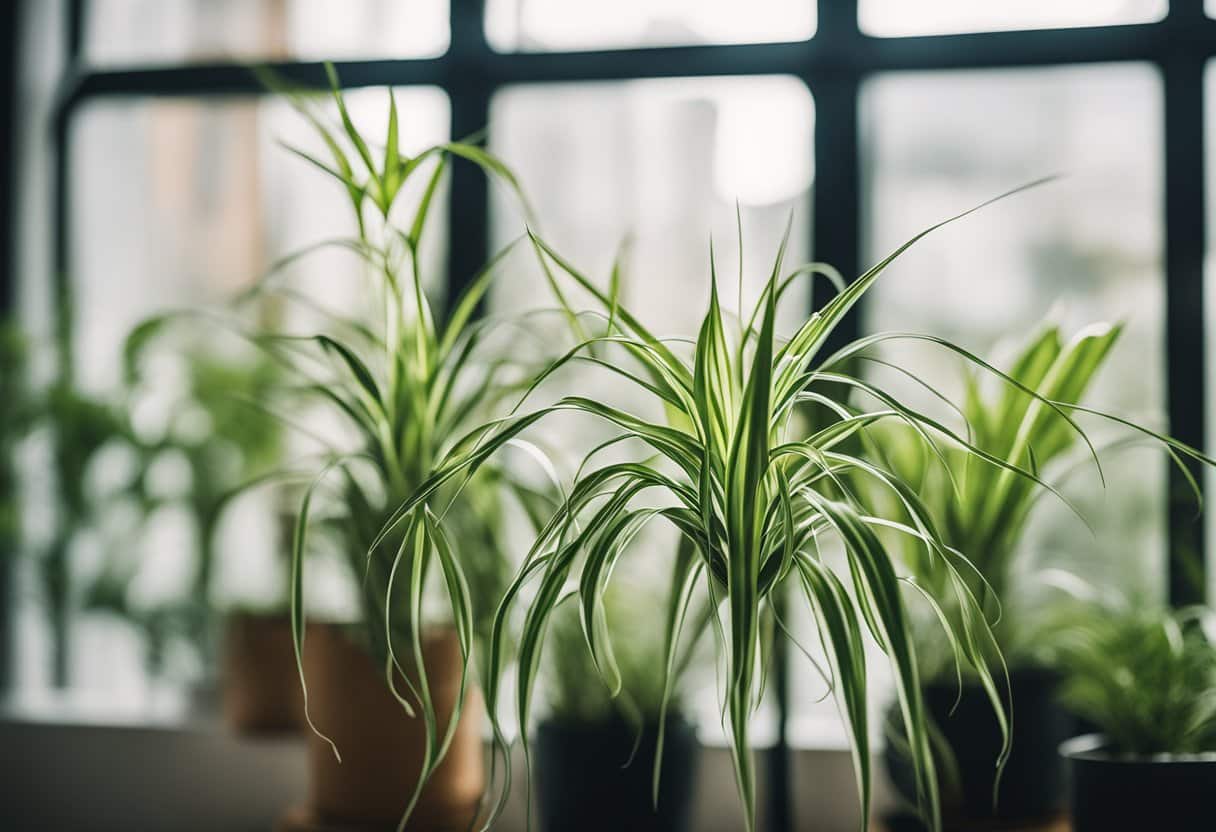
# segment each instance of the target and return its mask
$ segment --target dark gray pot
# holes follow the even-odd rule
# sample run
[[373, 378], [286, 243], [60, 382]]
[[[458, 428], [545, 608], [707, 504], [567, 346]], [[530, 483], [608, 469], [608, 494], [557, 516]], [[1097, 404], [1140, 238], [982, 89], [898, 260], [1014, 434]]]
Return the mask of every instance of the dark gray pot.
[[1068, 761], [1071, 772], [1071, 801], [1074, 832], [1143, 832], [1156, 829], [1167, 829], [1171, 832], [1210, 832], [1216, 828], [1216, 753], [1180, 756], [1171, 755], [1133, 756], [1113, 753], [1102, 735], [1089, 733], [1061, 744], [1060, 753]]
[[540, 723], [533, 748], [541, 832], [625, 832], [684, 832], [689, 829], [693, 791], [700, 750], [694, 726], [679, 717], [668, 718], [661, 775], [661, 786], [657, 811], [652, 800], [652, 777], [658, 725], [646, 725], [632, 762], [627, 766], [635, 740], [635, 729], [619, 719], [596, 724], [547, 721]]

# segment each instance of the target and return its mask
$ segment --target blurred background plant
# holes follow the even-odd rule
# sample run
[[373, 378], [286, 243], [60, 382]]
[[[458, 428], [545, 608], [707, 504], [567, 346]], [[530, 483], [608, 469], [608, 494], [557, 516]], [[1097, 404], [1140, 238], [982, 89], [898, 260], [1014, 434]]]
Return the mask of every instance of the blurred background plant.
[[[221, 544], [243, 547], [237, 559], [255, 559], [260, 554], [248, 539], [221, 541], [220, 530], [228, 509], [250, 484], [261, 482], [281, 466], [285, 449], [281, 421], [272, 414], [277, 389], [282, 382], [280, 369], [262, 353], [214, 332], [197, 333], [169, 326], [174, 317], [156, 317], [135, 328], [126, 342], [123, 411], [127, 418], [132, 468], [124, 484], [106, 499], [112, 504], [125, 503], [136, 516], [123, 532], [106, 542], [104, 564], [85, 601], [90, 610], [110, 613], [136, 624], [145, 635], [148, 664], [153, 673], [162, 672], [168, 644], [175, 639], [196, 651], [196, 664], [208, 675], [215, 663], [223, 601], [216, 586]], [[191, 528], [188, 579], [179, 583], [176, 592], [142, 604], [135, 590], [139, 573], [164, 554], [140, 545], [140, 540], [161, 511], [184, 509]], [[265, 607], [287, 609], [286, 540], [278, 540], [280, 583], [264, 601]]]
[[1216, 613], [1206, 607], [1191, 607], [1174, 610], [1140, 600], [1127, 599], [1088, 606], [1058, 636], [1064, 673], [1063, 698], [1078, 714], [1103, 731], [1116, 753], [1139, 755], [1216, 752]]
[[[870, 454], [915, 486], [941, 528], [943, 539], [965, 556], [975, 568], [963, 574], [969, 590], [983, 605], [1008, 663], [1012, 666], [1051, 664], [1052, 628], [1041, 607], [1060, 598], [1057, 590], [1088, 582], [1061, 569], [1044, 569], [1023, 546], [1023, 534], [1037, 504], [1054, 498], [1047, 491], [998, 467], [965, 460], [969, 451], [946, 440], [940, 446], [940, 459], [908, 425], [890, 422], [876, 426], [864, 440]], [[1068, 475], [1096, 462], [1089, 443], [1061, 413], [1012, 384], [994, 389], [967, 369], [961, 407], [951, 406], [973, 444], [1007, 463], [1028, 468], [1059, 489]], [[1006, 371], [1019, 384], [1046, 400], [1070, 404], [1080, 402], [1120, 335], [1121, 327], [1097, 323], [1069, 339], [1058, 325], [1049, 324], [1030, 335]], [[917, 632], [919, 659], [925, 681], [954, 675], [951, 646], [941, 638], [936, 612], [923, 610]], [[940, 567], [940, 559], [908, 535], [892, 535], [918, 585], [940, 597], [951, 576]], [[956, 617], [949, 595], [943, 613]]]
[[[0, 562], [0, 605], [6, 608], [13, 603], [13, 580], [17, 561], [23, 545], [19, 479], [16, 462], [18, 447], [28, 432], [35, 418], [35, 404], [29, 387], [28, 368], [28, 345], [23, 331], [13, 322], [0, 321], [0, 400], [5, 404], [0, 410]], [[4, 643], [0, 645], [0, 690], [6, 689], [11, 666], [12, 644], [6, 630]]]
[[[667, 607], [667, 596], [653, 583], [626, 576], [620, 583], [613, 583], [604, 596], [606, 617], [621, 680], [621, 689], [615, 697], [598, 671], [587, 647], [577, 606], [572, 600], [554, 613], [546, 646], [546, 669], [541, 679], [548, 708], [545, 718], [563, 724], [594, 724], [623, 722], [637, 730], [658, 725], [662, 712], [667, 651], [660, 614]], [[685, 676], [698, 654], [696, 648], [706, 631], [693, 626], [685, 637], [667, 706], [668, 718], [685, 718]], [[651, 760], [640, 761], [650, 766]]]

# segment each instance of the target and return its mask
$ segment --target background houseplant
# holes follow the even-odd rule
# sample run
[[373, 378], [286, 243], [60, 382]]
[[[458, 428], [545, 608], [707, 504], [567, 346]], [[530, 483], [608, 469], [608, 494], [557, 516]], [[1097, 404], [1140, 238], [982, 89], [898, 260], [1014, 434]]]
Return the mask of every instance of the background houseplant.
[[1075, 617], [1062, 640], [1065, 675], [1063, 694], [1070, 706], [1104, 733], [1073, 738], [1061, 748], [1072, 764], [1073, 829], [1080, 831], [1160, 828], [1196, 831], [1211, 827], [1211, 796], [1216, 787], [1216, 618], [1211, 610], [1197, 607], [1172, 612], [1149, 604], [1125, 602], [1116, 605], [1094, 606]]
[[[271, 274], [251, 294], [276, 293], [321, 315], [325, 330], [315, 334], [259, 333], [253, 338], [285, 367], [288, 389], [299, 397], [290, 412], [315, 404], [344, 421], [346, 442], [323, 443], [321, 455], [293, 469], [313, 471], [299, 509], [292, 550], [292, 631], [311, 727], [312, 813], [354, 822], [468, 823], [485, 785], [476, 710], [465, 714], [466, 701], [473, 701], [470, 664], [474, 641], [487, 637], [492, 613], [511, 571], [498, 534], [507, 499], [513, 497], [530, 517], [545, 499], [542, 489], [492, 465], [443, 493], [444, 507], [384, 536], [379, 533], [394, 508], [432, 474], [438, 461], [462, 446], [467, 423], [491, 416], [528, 384], [527, 341], [498, 321], [473, 321], [474, 312], [495, 275], [496, 257], [439, 316], [431, 305], [420, 256], [433, 201], [451, 158], [464, 158], [512, 185], [511, 175], [483, 151], [470, 144], [448, 143], [408, 156], [399, 149], [397, 109], [390, 90], [385, 144], [375, 150], [352, 123], [331, 68], [333, 89], [328, 112], [315, 98], [277, 86], [315, 130], [326, 160], [295, 147], [290, 150], [340, 183], [352, 211], [356, 234], [313, 247], [346, 249], [358, 258], [368, 308], [365, 314], [340, 314]], [[342, 557], [358, 587], [359, 621], [354, 627], [304, 626], [304, 553], [311, 532]], [[440, 530], [440, 514], [449, 522], [450, 533]]]
[[[260, 483], [282, 463], [285, 448], [281, 422], [274, 417], [276, 392], [282, 381], [277, 365], [249, 346], [211, 331], [204, 336], [184, 331], [175, 314], [152, 318], [132, 330], [124, 348], [124, 404], [136, 442], [134, 472], [122, 497], [135, 506], [140, 518], [121, 545], [110, 545], [106, 567], [92, 593], [93, 606], [135, 620], [147, 633], [154, 671], [171, 641], [184, 642], [196, 651], [204, 689], [221, 680], [229, 722], [239, 730], [261, 731], [290, 728], [298, 723], [298, 686], [292, 662], [276, 662], [272, 646], [290, 653], [286, 567], [291, 535], [266, 545], [251, 533], [238, 540], [221, 537], [221, 527], [234, 503], [250, 483]], [[193, 542], [181, 591], [147, 608], [132, 599], [132, 583], [151, 560], [164, 554], [139, 548], [138, 540], [158, 517], [181, 510], [189, 521]], [[221, 614], [228, 602], [223, 596], [221, 563], [250, 562], [269, 557], [267, 572], [282, 571], [277, 583], [246, 594], [260, 602], [256, 608], [237, 608]], [[157, 485], [157, 471], [174, 464], [182, 473], [180, 487], [169, 489]], [[242, 650], [266, 641], [267, 653], [252, 661], [244, 660]]]
[[[917, 427], [929, 449], [937, 433], [969, 449], [971, 458], [1046, 487], [1036, 473], [994, 456], [845, 369], [850, 358], [882, 339], [864, 338], [826, 356], [821, 350], [835, 327], [890, 262], [930, 228], [865, 273], [786, 339], [774, 332], [777, 303], [799, 279], [831, 271], [815, 264], [785, 273], [780, 251], [765, 290], [749, 320], [727, 325], [720, 308], [712, 253], [709, 309], [692, 349], [661, 340], [536, 236], [531, 236], [544, 268], [563, 273], [598, 300], [610, 334], [587, 340], [558, 361], [550, 372], [595, 346], [619, 349], [623, 359], [602, 365], [644, 390], [667, 414], [660, 423], [579, 395], [479, 429], [473, 449], [460, 449], [397, 511], [380, 536], [420, 523], [441, 489], [477, 470], [496, 450], [551, 412], [573, 409], [619, 427], [620, 435], [592, 450], [558, 511], [539, 535], [496, 615], [486, 690], [492, 713], [504, 695], [500, 675], [508, 660], [506, 637], [518, 606], [525, 612], [516, 657], [520, 670], [515, 702], [519, 724], [527, 725], [548, 619], [573, 580], [589, 652], [611, 690], [621, 688], [603, 598], [614, 568], [637, 530], [656, 518], [667, 520], [697, 548], [677, 572], [666, 628], [668, 646], [677, 644], [691, 599], [708, 599], [725, 679], [724, 710], [746, 822], [754, 823], [755, 782], [749, 747], [749, 718], [764, 688], [762, 622], [770, 617], [773, 592], [790, 583], [802, 588], [817, 619], [853, 744], [862, 806], [869, 807], [870, 783], [862, 623], [890, 657], [917, 781], [917, 792], [933, 825], [938, 824], [938, 791], [903, 586], [876, 528], [894, 528], [915, 538], [943, 562], [960, 615], [940, 617], [958, 662], [972, 666], [986, 688], [998, 722], [1004, 727], [1004, 711], [990, 662], [1000, 654], [978, 603], [959, 573], [969, 568], [964, 558], [946, 544], [912, 486], [875, 463], [844, 451], [844, 442], [873, 423], [895, 418]], [[842, 478], [857, 472], [871, 476], [900, 497], [899, 512], [876, 517]], [[853, 593], [819, 552], [820, 536], [839, 536]], [[793, 413], [802, 404], [825, 408], [829, 425], [810, 433], [799, 428]], [[641, 459], [602, 465], [594, 457], [608, 445], [643, 447]], [[1013, 386], [1027, 388], [959, 347], [925, 336]], [[870, 410], [847, 402], [852, 389], [879, 403]], [[1068, 423], [1064, 411], [1027, 391]], [[933, 608], [939, 600], [926, 588], [922, 597]], [[495, 737], [505, 756], [505, 738], [499, 729]], [[675, 660], [669, 649], [666, 679]]]
[[[540, 825], [543, 830], [583, 829], [592, 830], [632, 829], [678, 832], [689, 828], [699, 752], [697, 737], [682, 700], [682, 667], [678, 669], [669, 702], [665, 707], [663, 667], [666, 653], [660, 618], [666, 598], [636, 575], [614, 585], [605, 600], [622, 688], [613, 698], [587, 652], [577, 609], [570, 603], [554, 614], [542, 678], [547, 711], [537, 727], [535, 753]], [[657, 763], [663, 775], [661, 791], [655, 788], [654, 768], [660, 718], [665, 720], [663, 757]], [[698, 637], [693, 632], [682, 646], [680, 664], [687, 665]], [[679, 556], [692, 557], [690, 548]]]
[[[24, 333], [14, 324], [0, 320], [0, 400], [6, 404], [0, 411], [0, 561], [0, 605], [8, 616], [13, 602], [13, 589], [19, 555], [24, 544], [21, 525], [20, 494], [16, 457], [19, 444], [29, 431], [34, 415], [34, 404], [28, 377], [28, 347]], [[10, 628], [4, 627], [6, 641], [0, 645], [0, 690], [7, 690], [11, 674], [12, 644], [7, 640]]]
[[[930, 713], [953, 760], [944, 788], [949, 811], [962, 823], [995, 816], [1023, 820], [1045, 817], [1061, 808], [1064, 780], [1055, 747], [1068, 736], [1070, 719], [1056, 704], [1051, 617], [1044, 615], [1044, 580], [1052, 571], [1029, 567], [1020, 541], [1043, 490], [990, 466], [966, 466], [967, 449], [947, 444], [943, 449], [952, 469], [964, 474], [954, 479], [923, 446], [920, 438], [905, 426], [888, 424], [875, 431], [867, 450], [917, 487], [950, 546], [965, 554], [976, 569], [963, 578], [995, 623], [994, 632], [1009, 665], [1009, 693], [1019, 717], [1014, 722], [1012, 752], [997, 802], [994, 806], [997, 770], [988, 764], [1004, 740], [986, 718], [984, 690], [968, 678], [960, 691], [948, 644], [939, 635], [935, 614], [922, 615], [917, 627], [918, 657]], [[1035, 470], [1059, 486], [1067, 465], [1089, 462], [1088, 450], [1064, 418], [1015, 386], [991, 390], [972, 374], [967, 374], [964, 400], [959, 412], [969, 437], [978, 446], [1008, 462]], [[1119, 336], [1119, 326], [1094, 325], [1069, 340], [1056, 325], [1047, 325], [1031, 336], [1010, 365], [1009, 375], [1045, 399], [1070, 404], [1080, 401]], [[918, 547], [899, 539], [907, 563], [918, 583], [939, 596], [952, 578]], [[886, 758], [894, 780], [906, 790], [909, 784], [900, 743], [889, 743]], [[946, 615], [954, 615], [949, 598], [944, 604]]]
[[[869, 438], [868, 451], [918, 486], [950, 546], [967, 555], [975, 570], [964, 578], [990, 617], [1000, 617], [993, 631], [1010, 667], [1008, 692], [1021, 719], [1015, 720], [1013, 750], [998, 796], [996, 770], [984, 764], [1001, 746], [1002, 738], [984, 718], [984, 690], [972, 680], [957, 678], [948, 645], [937, 633], [936, 613], [924, 616], [917, 628], [918, 648], [930, 711], [943, 739], [942, 749], [955, 758], [946, 798], [959, 824], [993, 817], [1026, 820], [1048, 816], [1062, 808], [1064, 782], [1055, 748], [1071, 732], [1071, 719], [1058, 705], [1056, 694], [1062, 619], [1072, 598], [1060, 588], [1093, 592], [1090, 582], [1055, 566], [1049, 569], [1023, 549], [1022, 538], [1043, 490], [991, 467], [961, 467], [967, 448], [947, 444], [942, 452], [961, 477], [951, 479], [904, 427], [888, 425]], [[1009, 463], [1030, 468], [1058, 488], [1095, 450], [1085, 446], [1061, 412], [1081, 412], [1112, 422], [1123, 433], [1101, 448], [1102, 452], [1145, 439], [1160, 445], [1177, 460], [1179, 452], [1201, 458], [1188, 448], [1133, 423], [1078, 404], [1116, 343], [1122, 327], [1098, 323], [1067, 339], [1056, 325], [1044, 326], [1029, 338], [1010, 366], [1009, 375], [1023, 385], [993, 391], [969, 374], [964, 402], [958, 414], [974, 444]], [[904, 546], [904, 556], [918, 584], [939, 593], [952, 579], [916, 546]], [[898, 741], [888, 747], [887, 759], [895, 781], [908, 786]], [[1043, 400], [1057, 403], [1057, 411], [1043, 405]], [[944, 614], [956, 615], [947, 603]]]

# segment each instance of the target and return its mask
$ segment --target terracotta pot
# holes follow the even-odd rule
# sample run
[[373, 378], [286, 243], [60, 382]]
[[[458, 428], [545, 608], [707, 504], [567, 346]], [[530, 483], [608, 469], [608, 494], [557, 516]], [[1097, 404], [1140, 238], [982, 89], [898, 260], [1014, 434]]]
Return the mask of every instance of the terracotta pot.
[[[420, 775], [425, 747], [425, 722], [420, 714], [411, 718], [389, 691], [383, 673], [370, 656], [337, 625], [313, 623], [306, 632], [305, 668], [309, 697], [309, 711], [316, 728], [334, 741], [342, 757], [339, 763], [327, 742], [308, 731], [311, 813], [321, 820], [396, 828]], [[470, 687], [449, 751], [425, 788], [410, 820], [410, 830], [465, 830], [473, 819], [486, 783], [480, 726], [482, 710], [480, 695]], [[453, 629], [438, 629], [424, 636], [423, 651], [431, 693], [438, 713], [440, 737], [446, 729], [459, 691], [461, 660], [458, 639]]]
[[227, 723], [238, 734], [269, 734], [298, 732], [303, 724], [303, 701], [290, 628], [290, 620], [287, 614], [258, 614], [241, 612], [231, 614], [226, 618], [223, 654], [222, 689], [223, 712]]

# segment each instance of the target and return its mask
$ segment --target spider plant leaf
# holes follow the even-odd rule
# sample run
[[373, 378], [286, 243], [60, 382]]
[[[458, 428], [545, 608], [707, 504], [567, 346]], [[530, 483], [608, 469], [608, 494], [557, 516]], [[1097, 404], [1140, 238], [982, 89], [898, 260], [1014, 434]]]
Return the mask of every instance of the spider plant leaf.
[[673, 571], [664, 630], [665, 648], [664, 672], [652, 776], [652, 804], [657, 811], [661, 778], [663, 753], [665, 745], [667, 716], [679, 669], [677, 661], [680, 641], [689, 607], [704, 567], [696, 558], [696, 544], [691, 538], [681, 535]]
[[348, 138], [366, 167], [369, 174], [374, 178], [378, 176], [376, 166], [369, 149], [364, 139], [353, 123], [346, 106], [339, 79], [336, 69], [332, 63], [326, 62], [325, 67], [326, 75], [330, 86], [332, 98], [337, 106], [341, 121]]
[[859, 518], [855, 510], [847, 504], [824, 499], [811, 492], [807, 492], [809, 500], [819, 509], [841, 536], [849, 562], [849, 569], [866, 618], [876, 639], [890, 659], [899, 706], [907, 732], [918, 795], [935, 830], [940, 830], [940, 806], [931, 746], [926, 727], [926, 720], [915, 655], [896, 573], [877, 536]]
[[714, 261], [712, 241], [710, 248], [711, 280], [709, 311], [705, 317], [697, 340], [693, 379], [693, 390], [702, 434], [713, 451], [710, 458], [723, 459], [729, 448], [731, 427], [734, 423], [738, 397], [718, 299], [717, 277]]
[[466, 327], [487, 291], [502, 261], [515, 250], [516, 246], [523, 240], [522, 236], [513, 240], [493, 255], [474, 277], [453, 305], [453, 310], [444, 327], [439, 349], [440, 354], [447, 355], [451, 353], [457, 340], [466, 331]]
[[443, 176], [446, 171], [447, 157], [441, 155], [428, 181], [415, 213], [415, 217], [408, 234], [408, 243], [415, 257], [419, 246], [435, 193]]
[[305, 634], [305, 620], [303, 595], [304, 577], [303, 572], [307, 533], [312, 499], [317, 488], [333, 469], [344, 462], [339, 459], [326, 466], [313, 480], [305, 491], [294, 528], [291, 554], [290, 575], [290, 615], [292, 639], [297, 671], [299, 676], [305, 721], [312, 732], [327, 743], [338, 761], [341, 762], [341, 755], [333, 740], [319, 730], [313, 722], [308, 705], [308, 694], [303, 661]]
[[[642, 325], [640, 321], [622, 306], [618, 304], [618, 316], [621, 322], [640, 338], [653, 351], [669, 370], [691, 388], [691, 377], [686, 367], [665, 344]], [[549, 258], [564, 272], [606, 308], [611, 308], [614, 302], [589, 279], [572, 266], [536, 234], [529, 230], [529, 236], [535, 246]]]
[[398, 131], [398, 112], [393, 90], [390, 86], [388, 90], [389, 102], [389, 110], [383, 169], [381, 180], [386, 204], [391, 205], [402, 182], [401, 175], [401, 160]]
[[359, 357], [344, 344], [324, 334], [318, 334], [314, 338], [323, 348], [339, 356], [363, 392], [370, 412], [383, 412], [381, 404], [383, 400], [379, 386], [371, 372]]
[[866, 829], [871, 797], [871, 777], [868, 726], [865, 647], [853, 605], [844, 586], [834, 574], [813, 558], [803, 555], [795, 561], [807, 601], [815, 615], [820, 632], [820, 639], [827, 651], [836, 691], [850, 735], [850, 743], [861, 809], [861, 829]]

